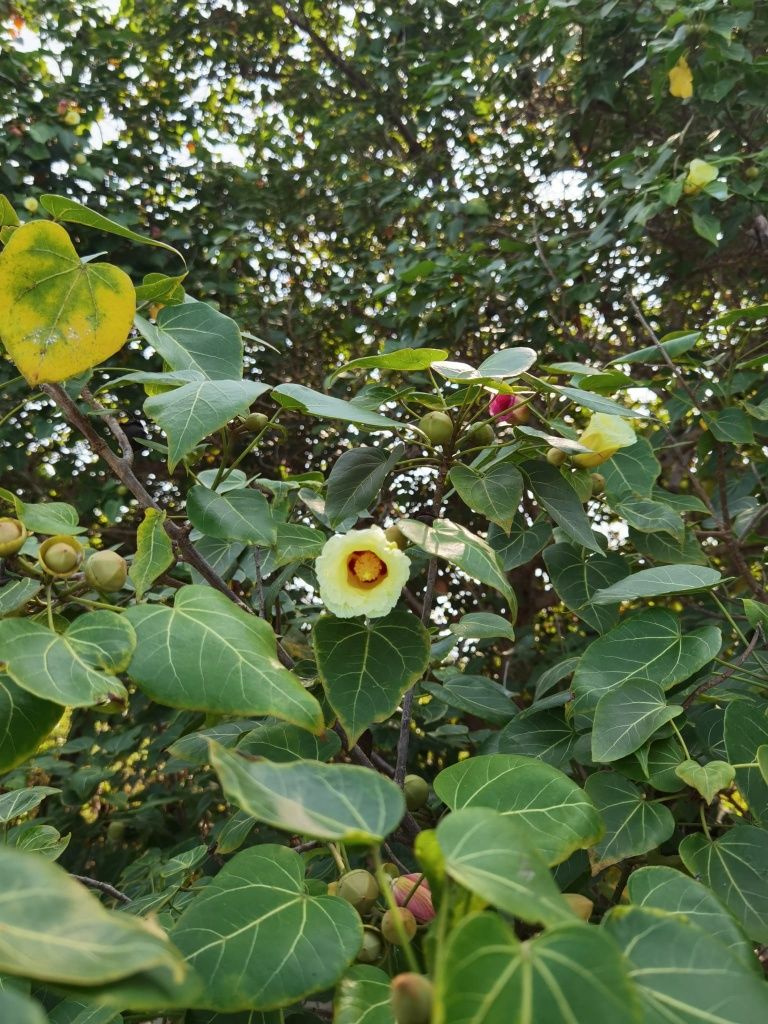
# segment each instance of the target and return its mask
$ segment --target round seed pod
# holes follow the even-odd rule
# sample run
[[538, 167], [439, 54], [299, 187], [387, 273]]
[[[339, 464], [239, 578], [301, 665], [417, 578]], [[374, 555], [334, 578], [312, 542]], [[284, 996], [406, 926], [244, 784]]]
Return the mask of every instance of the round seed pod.
[[48, 574], [57, 578], [66, 578], [77, 572], [83, 562], [84, 548], [76, 538], [65, 535], [59, 535], [48, 538], [40, 547], [38, 558], [41, 566]]
[[423, 416], [419, 421], [418, 426], [427, 436], [432, 443], [442, 445], [446, 444], [452, 436], [454, 427], [453, 422], [450, 417], [445, 413], [437, 411], [433, 411]]
[[28, 532], [22, 523], [17, 519], [8, 517], [0, 518], [0, 557], [8, 557], [16, 554], [22, 547], [28, 536]]
[[428, 783], [421, 776], [414, 774], [410, 774], [405, 776], [404, 785], [404, 793], [408, 810], [413, 811], [418, 810], [426, 804], [429, 796], [430, 788]]
[[431, 1016], [433, 1000], [433, 984], [426, 976], [408, 972], [397, 975], [391, 982], [391, 1001], [396, 1024], [429, 1024]]
[[556, 467], [562, 466], [565, 462], [567, 458], [567, 454], [563, 451], [557, 448], [549, 448], [546, 454], [546, 459], [549, 464]]
[[384, 954], [385, 946], [381, 934], [378, 929], [370, 925], [364, 926], [363, 943], [361, 948], [356, 958], [357, 962], [365, 964], [373, 964], [378, 962]]
[[[399, 929], [396, 927], [395, 911], [389, 909], [383, 916], [381, 922], [381, 932], [387, 942], [394, 945], [402, 945]], [[397, 912], [409, 942], [417, 932], [417, 920], [407, 907], [398, 907]]]
[[85, 577], [90, 585], [101, 592], [107, 593], [121, 590], [125, 584], [128, 576], [128, 566], [126, 560], [116, 552], [109, 550], [95, 552], [85, 563]]
[[336, 895], [344, 899], [357, 909], [361, 916], [371, 912], [379, 896], [379, 888], [375, 877], [368, 871], [364, 869], [355, 869], [342, 876], [337, 883]]

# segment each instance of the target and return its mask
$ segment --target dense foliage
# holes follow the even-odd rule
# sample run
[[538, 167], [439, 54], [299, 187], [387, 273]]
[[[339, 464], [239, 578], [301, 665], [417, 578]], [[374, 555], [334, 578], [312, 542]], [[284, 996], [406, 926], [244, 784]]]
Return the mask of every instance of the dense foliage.
[[218, 0], [63, 4], [4, 2], [0, 78], [10, 84], [0, 116], [0, 536], [0, 868], [0, 1019], [18, 1024], [309, 1024], [685, 1023], [756, 1024], [768, 1015], [762, 966], [768, 944], [768, 576], [765, 563], [768, 498], [765, 266], [768, 139], [764, 126], [766, 7], [762, 2], [573, 0], [268, 5]]

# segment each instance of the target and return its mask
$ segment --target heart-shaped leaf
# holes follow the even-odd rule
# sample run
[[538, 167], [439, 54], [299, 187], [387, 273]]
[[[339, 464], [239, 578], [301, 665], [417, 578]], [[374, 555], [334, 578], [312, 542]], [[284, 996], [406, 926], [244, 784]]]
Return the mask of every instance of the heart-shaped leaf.
[[592, 758], [599, 763], [616, 761], [640, 748], [661, 726], [683, 713], [683, 708], [676, 705], [668, 706], [661, 685], [650, 680], [634, 679], [625, 682], [603, 694], [596, 707], [592, 734]]
[[238, 608], [224, 595], [206, 586], [190, 585], [177, 591], [173, 608], [160, 605], [133, 606], [125, 614], [136, 630], [138, 644], [128, 670], [130, 675], [152, 699], [166, 706], [234, 715], [273, 715], [318, 733], [324, 731], [320, 706], [295, 675], [282, 666], [277, 657], [275, 635], [267, 622]]
[[419, 619], [410, 611], [396, 610], [384, 618], [367, 623], [327, 616], [320, 617], [314, 628], [313, 639], [320, 674], [327, 697], [352, 743], [356, 742], [361, 733], [372, 723], [382, 721], [394, 712], [401, 697], [412, 684], [423, 675], [429, 661], [429, 635]]
[[334, 1024], [396, 1024], [391, 1001], [391, 985], [389, 976], [378, 968], [362, 964], [351, 967], [337, 987], [334, 1002]]
[[473, 757], [457, 763], [439, 773], [434, 782], [435, 793], [453, 810], [469, 807], [487, 807], [516, 818], [526, 827], [528, 838], [549, 865], [560, 863], [576, 850], [585, 848], [598, 840], [603, 830], [601, 819], [589, 796], [562, 772], [536, 759], [516, 755], [495, 754]]
[[461, 499], [469, 508], [481, 514], [505, 531], [510, 530], [522, 496], [523, 486], [523, 477], [515, 466], [505, 462], [499, 462], [486, 469], [479, 470], [461, 464], [454, 466], [450, 473], [450, 481]]
[[365, 768], [348, 765], [326, 765], [319, 762], [305, 761], [283, 764], [250, 760], [211, 741], [211, 762], [216, 770], [227, 798], [252, 816], [277, 828], [317, 838], [360, 844], [381, 842], [397, 825], [406, 811], [402, 791], [390, 780]]
[[731, 785], [735, 779], [736, 772], [732, 765], [724, 761], [714, 760], [703, 765], [689, 758], [676, 767], [676, 773], [681, 780], [698, 791], [707, 803], [711, 803], [717, 793]]
[[127, 340], [135, 310], [135, 291], [129, 277], [116, 266], [81, 262], [66, 231], [61, 225], [46, 221], [34, 221], [15, 230], [0, 256], [0, 308], [4, 311], [0, 326], [0, 336], [18, 369], [30, 384], [61, 381], [90, 369], [116, 353]]
[[286, 1006], [333, 985], [356, 955], [362, 940], [362, 923], [352, 905], [335, 896], [309, 896], [304, 889], [304, 863], [299, 855], [283, 847], [265, 844], [239, 852], [193, 900], [171, 931], [172, 941], [207, 984], [197, 1004], [218, 1011], [265, 1010]]
[[587, 781], [585, 789], [599, 811], [605, 824], [605, 834], [590, 852], [593, 873], [631, 856], [639, 855], [657, 847], [672, 835], [675, 825], [674, 817], [666, 806], [647, 801], [639, 787], [616, 772], [596, 772]]
[[61, 705], [44, 700], [21, 688], [7, 675], [0, 673], [0, 772], [6, 772], [22, 762], [34, 752], [40, 743], [49, 733], [62, 715]]

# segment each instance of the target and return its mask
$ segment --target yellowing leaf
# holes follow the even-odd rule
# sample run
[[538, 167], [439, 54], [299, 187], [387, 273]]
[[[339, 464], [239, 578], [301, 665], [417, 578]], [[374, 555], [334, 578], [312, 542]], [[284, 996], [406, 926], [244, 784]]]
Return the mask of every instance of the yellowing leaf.
[[692, 97], [693, 93], [693, 75], [685, 57], [681, 56], [673, 68], [668, 71], [669, 83], [669, 91], [672, 96], [684, 99]]
[[30, 384], [61, 381], [87, 370], [108, 358], [120, 349], [128, 337], [135, 311], [135, 290], [128, 276], [116, 266], [81, 262], [64, 227], [52, 222], [36, 221], [16, 229], [0, 256], [0, 310], [4, 311], [0, 325], [0, 336], [16, 366]]

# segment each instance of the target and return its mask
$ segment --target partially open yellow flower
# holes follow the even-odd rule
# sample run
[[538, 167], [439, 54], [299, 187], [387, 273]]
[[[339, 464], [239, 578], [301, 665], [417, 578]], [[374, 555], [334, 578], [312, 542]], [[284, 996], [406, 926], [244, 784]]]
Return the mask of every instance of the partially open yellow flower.
[[611, 458], [620, 448], [630, 446], [636, 442], [636, 435], [626, 421], [620, 417], [597, 412], [591, 418], [587, 427], [579, 439], [580, 443], [592, 451], [575, 455], [572, 460], [576, 465], [587, 468], [597, 466]]
[[671, 95], [680, 98], [690, 98], [693, 94], [693, 75], [685, 57], [681, 56], [674, 67], [670, 69], [668, 73], [669, 81], [669, 91]]
[[340, 617], [364, 615], [374, 618], [384, 616], [396, 605], [402, 589], [409, 577], [410, 561], [394, 542], [388, 540], [383, 530], [378, 525], [362, 530], [352, 530], [345, 534], [331, 537], [324, 546], [321, 554], [316, 561], [316, 570], [321, 596], [328, 610]]
[[683, 190], [686, 195], [694, 194], [712, 182], [718, 177], [719, 171], [717, 167], [701, 159], [693, 159], [690, 163]]

